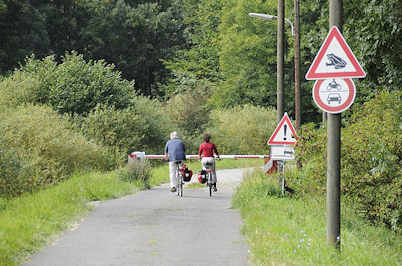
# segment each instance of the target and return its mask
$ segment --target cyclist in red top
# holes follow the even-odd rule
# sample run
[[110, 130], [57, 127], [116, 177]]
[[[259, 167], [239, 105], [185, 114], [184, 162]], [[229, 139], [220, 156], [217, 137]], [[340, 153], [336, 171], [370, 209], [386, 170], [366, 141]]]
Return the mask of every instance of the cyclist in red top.
[[203, 136], [204, 143], [201, 144], [199, 148], [199, 157], [201, 158], [201, 162], [204, 170], [206, 169], [206, 164], [208, 163], [212, 164], [212, 179], [214, 184], [213, 188], [215, 192], [217, 191], [216, 184], [217, 180], [215, 166], [214, 152], [219, 160], [219, 154], [215, 144], [210, 142], [211, 137], [208, 133]]

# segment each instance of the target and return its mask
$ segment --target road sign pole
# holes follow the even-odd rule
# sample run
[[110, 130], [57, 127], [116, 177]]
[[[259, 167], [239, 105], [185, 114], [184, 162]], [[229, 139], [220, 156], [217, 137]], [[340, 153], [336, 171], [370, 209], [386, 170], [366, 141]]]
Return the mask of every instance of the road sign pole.
[[[340, 127], [341, 113], [337, 114], [328, 114], [327, 127], [327, 189], [327, 243], [334, 246], [338, 249], [340, 249], [340, 175], [340, 157], [341, 141], [340, 143], [341, 131]], [[329, 4], [330, 8], [329, 12], [330, 14], [329, 28], [336, 25], [341, 31], [342, 27], [343, 6], [342, 0], [330, 0]]]
[[340, 150], [341, 146], [340, 139], [341, 135], [340, 124], [341, 114], [328, 114], [327, 127], [328, 145], [327, 152], [327, 200], [326, 204], [327, 208], [327, 244], [335, 245], [338, 249], [340, 246]]
[[278, 23], [277, 28], [277, 121], [280, 121], [284, 113], [284, 72], [283, 74], [284, 68], [284, 12], [285, 14], [284, 7], [284, 0], [278, 0], [278, 12], [277, 19]]

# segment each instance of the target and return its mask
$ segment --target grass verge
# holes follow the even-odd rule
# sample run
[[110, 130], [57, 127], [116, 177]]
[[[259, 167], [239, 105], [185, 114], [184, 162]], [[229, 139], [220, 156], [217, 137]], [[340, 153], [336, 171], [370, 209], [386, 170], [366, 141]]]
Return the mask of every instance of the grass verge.
[[116, 198], [136, 191], [144, 186], [140, 183], [129, 183], [120, 181], [120, 180], [115, 172], [105, 173], [99, 173], [95, 172], [86, 174], [77, 174], [73, 176], [68, 180], [58, 185], [48, 189], [39, 191], [33, 194], [26, 194], [20, 197], [9, 200], [0, 200], [0, 265], [9, 266], [18, 265], [25, 258], [46, 244], [58, 233], [66, 229], [91, 209], [91, 205], [86, 204], [90, 201], [102, 200]]
[[315, 197], [299, 199], [281, 196], [279, 185], [275, 181], [277, 177], [269, 177], [260, 172], [256, 172], [248, 177], [238, 189], [233, 198], [233, 206], [239, 208], [244, 222], [242, 232], [246, 237], [251, 253], [251, 259], [254, 265], [402, 265], [401, 237], [385, 228], [372, 226], [362, 219], [357, 217], [352, 209], [342, 205], [341, 212], [341, 253], [326, 245], [326, 212], [325, 195], [321, 198]]

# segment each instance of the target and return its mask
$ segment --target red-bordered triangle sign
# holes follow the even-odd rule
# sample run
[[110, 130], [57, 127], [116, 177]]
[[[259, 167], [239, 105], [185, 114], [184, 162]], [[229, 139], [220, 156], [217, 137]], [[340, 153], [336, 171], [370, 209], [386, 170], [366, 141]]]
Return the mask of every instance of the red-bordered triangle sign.
[[291, 122], [287, 113], [285, 113], [283, 117], [277, 126], [267, 143], [269, 145], [291, 145], [296, 143], [297, 141], [296, 131]]
[[333, 26], [330, 31], [308, 71], [305, 77], [308, 80], [312, 80], [332, 78], [362, 78], [366, 76], [366, 74], [362, 68], [348, 45], [337, 27]]

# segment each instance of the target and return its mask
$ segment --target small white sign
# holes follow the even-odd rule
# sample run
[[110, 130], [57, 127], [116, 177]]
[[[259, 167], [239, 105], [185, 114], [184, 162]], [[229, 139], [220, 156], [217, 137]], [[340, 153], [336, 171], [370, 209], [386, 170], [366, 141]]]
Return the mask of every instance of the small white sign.
[[293, 147], [289, 145], [271, 145], [271, 153], [270, 155], [271, 159], [276, 160], [295, 160], [295, 155]]

